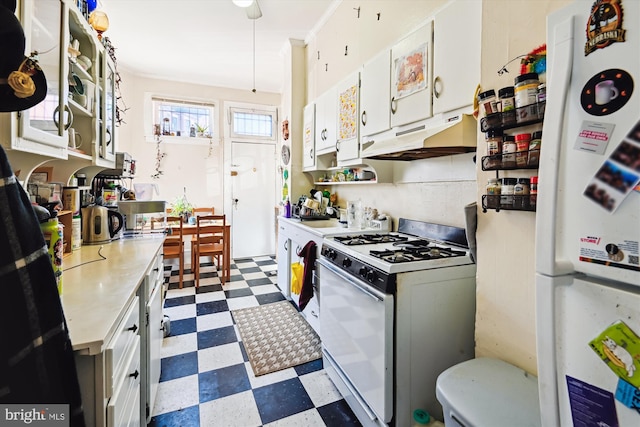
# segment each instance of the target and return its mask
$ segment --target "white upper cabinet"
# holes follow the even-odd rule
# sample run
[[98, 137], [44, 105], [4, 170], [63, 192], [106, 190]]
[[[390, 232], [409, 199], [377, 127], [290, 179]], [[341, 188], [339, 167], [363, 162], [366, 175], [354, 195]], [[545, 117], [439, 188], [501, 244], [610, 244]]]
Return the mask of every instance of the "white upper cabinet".
[[356, 72], [341, 82], [337, 86], [337, 106], [338, 110], [337, 133], [337, 143], [336, 147], [338, 163], [348, 160], [359, 158], [359, 113], [360, 73]]
[[474, 104], [473, 99], [477, 86], [480, 82], [480, 72], [482, 1], [464, 1], [456, 0], [449, 3], [434, 16], [433, 70], [433, 115]]
[[324, 93], [316, 99], [315, 103], [316, 107], [315, 130], [315, 135], [316, 155], [324, 154], [335, 151], [336, 143], [337, 104], [337, 92], [335, 86], [333, 88]]
[[431, 117], [432, 113], [432, 90], [431, 86], [432, 76], [433, 21], [429, 20], [426, 24], [396, 44], [392, 47], [391, 98], [390, 106], [392, 127], [400, 126]]
[[388, 130], [390, 127], [390, 107], [391, 97], [390, 93], [391, 71], [391, 54], [390, 50], [385, 50], [363, 66], [361, 74], [360, 93], [360, 134], [363, 139], [367, 136]]
[[302, 152], [303, 159], [302, 161], [304, 169], [312, 169], [316, 166], [315, 145], [315, 104], [312, 103], [304, 107], [303, 114], [303, 154]]

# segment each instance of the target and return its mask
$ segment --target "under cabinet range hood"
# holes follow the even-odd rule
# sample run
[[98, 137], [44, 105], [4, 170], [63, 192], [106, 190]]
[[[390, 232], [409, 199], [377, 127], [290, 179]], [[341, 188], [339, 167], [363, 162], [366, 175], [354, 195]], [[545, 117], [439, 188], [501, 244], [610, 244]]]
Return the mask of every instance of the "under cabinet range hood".
[[361, 157], [383, 160], [397, 160], [406, 161], [472, 152], [476, 151], [477, 143], [477, 122], [471, 114], [459, 112], [447, 115], [441, 114], [428, 119], [392, 129], [372, 136], [363, 138], [361, 145]]

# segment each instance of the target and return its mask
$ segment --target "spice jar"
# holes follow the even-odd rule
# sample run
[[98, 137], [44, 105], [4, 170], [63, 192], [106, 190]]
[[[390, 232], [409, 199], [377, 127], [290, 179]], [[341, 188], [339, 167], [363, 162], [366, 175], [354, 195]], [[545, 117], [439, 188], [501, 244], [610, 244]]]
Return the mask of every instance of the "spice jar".
[[502, 163], [500, 156], [501, 151], [502, 147], [503, 138], [503, 134], [502, 130], [491, 130], [485, 133], [485, 137], [487, 144], [487, 155], [490, 156], [487, 161], [484, 167], [488, 169], [493, 168], [499, 168]]
[[512, 168], [516, 166], [516, 159], [515, 155], [517, 148], [514, 136], [508, 135], [503, 135], [502, 154], [502, 168]]
[[484, 112], [485, 116], [490, 114], [499, 112], [496, 97], [495, 91], [492, 89], [487, 91], [483, 92], [478, 95], [478, 102], [481, 108]]
[[538, 85], [537, 92], [538, 114], [538, 115], [541, 120], [544, 116], [546, 101], [546, 84], [544, 83], [540, 83], [542, 84]]
[[495, 209], [499, 207], [500, 203], [500, 192], [501, 188], [498, 179], [494, 178], [488, 180], [486, 187], [486, 207]]
[[514, 188], [517, 182], [517, 178], [502, 178], [501, 182], [500, 197], [500, 206], [504, 208], [512, 208], [514, 204]]
[[502, 120], [502, 125], [505, 126], [512, 125], [516, 123], [516, 114], [514, 99], [514, 86], [509, 86], [503, 88], [498, 91], [498, 94], [500, 102], [500, 107], [502, 112], [501, 116]]
[[530, 179], [530, 194], [529, 199], [530, 207], [534, 208], [535, 209], [537, 203], [538, 183], [538, 176], [531, 176]]
[[525, 122], [531, 120], [537, 119], [537, 98], [539, 82], [537, 73], [527, 73], [516, 77], [514, 87], [514, 96], [516, 111], [516, 119], [517, 123]]
[[515, 159], [516, 167], [521, 168], [525, 168], [528, 164], [528, 152], [530, 143], [531, 135], [528, 133], [523, 133], [515, 135], [516, 152]]
[[514, 187], [514, 207], [521, 208], [528, 208], [530, 204], [530, 178], [517, 178], [517, 181]]
[[539, 161], [540, 151], [541, 145], [542, 131], [533, 132], [531, 139], [529, 143], [528, 154], [529, 156], [527, 165], [536, 167], [539, 165]]

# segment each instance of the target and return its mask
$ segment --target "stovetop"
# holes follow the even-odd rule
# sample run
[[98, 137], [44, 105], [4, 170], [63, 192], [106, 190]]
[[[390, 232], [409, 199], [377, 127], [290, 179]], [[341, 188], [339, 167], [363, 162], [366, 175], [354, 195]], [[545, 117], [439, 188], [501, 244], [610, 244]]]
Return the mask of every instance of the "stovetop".
[[[392, 274], [472, 264], [468, 249], [465, 245], [464, 229], [410, 220], [400, 219], [399, 231], [394, 233], [364, 234], [341, 236], [325, 237], [322, 252], [324, 257], [343, 270], [361, 271], [361, 264], [373, 267], [383, 274]], [[414, 232], [419, 235], [408, 234], [402, 231]], [[351, 268], [354, 263], [358, 265], [357, 269]]]

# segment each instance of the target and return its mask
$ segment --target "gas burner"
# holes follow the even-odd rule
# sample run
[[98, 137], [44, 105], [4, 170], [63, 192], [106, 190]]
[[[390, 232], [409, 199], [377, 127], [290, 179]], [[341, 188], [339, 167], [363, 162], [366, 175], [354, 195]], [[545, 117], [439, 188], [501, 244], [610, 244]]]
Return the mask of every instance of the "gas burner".
[[394, 234], [364, 234], [360, 235], [334, 236], [335, 240], [345, 245], [351, 246], [360, 245], [405, 241], [409, 239], [407, 237]]
[[409, 248], [404, 247], [398, 250], [371, 250], [369, 253], [370, 255], [390, 263], [396, 263], [418, 261], [455, 257], [465, 255], [465, 251], [458, 251], [446, 248], [430, 247], [423, 245], [422, 247], [416, 246]]
[[404, 241], [394, 242], [393, 245], [407, 251], [417, 251], [415, 250], [421, 251], [428, 247], [432, 246], [432, 242], [427, 240], [421, 239], [419, 240]]

